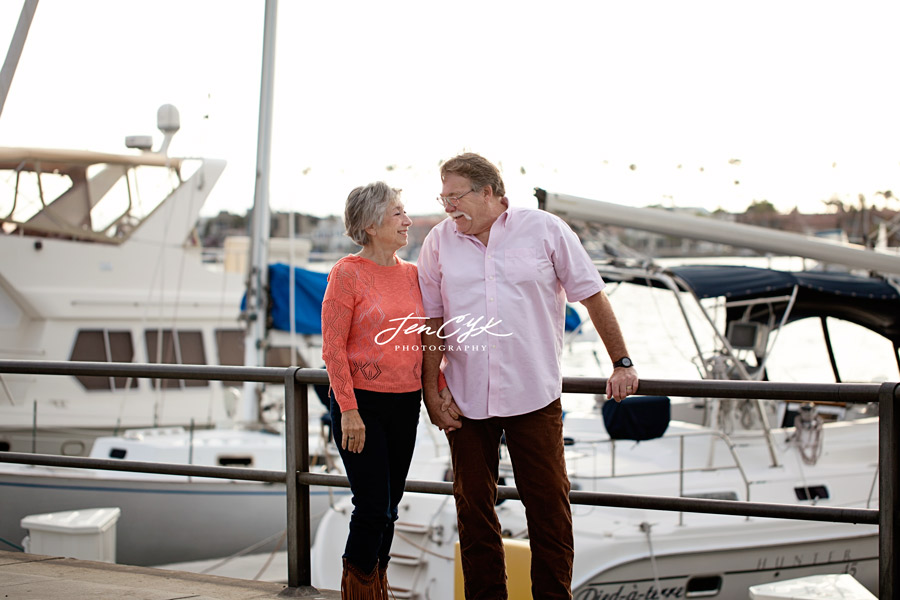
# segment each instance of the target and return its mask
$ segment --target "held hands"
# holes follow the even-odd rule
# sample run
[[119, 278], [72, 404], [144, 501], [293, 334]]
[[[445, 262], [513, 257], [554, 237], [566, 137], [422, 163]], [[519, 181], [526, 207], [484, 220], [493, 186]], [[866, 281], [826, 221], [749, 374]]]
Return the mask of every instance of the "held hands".
[[342, 434], [341, 447], [350, 452], [361, 453], [364, 447], [365, 441], [365, 425], [357, 409], [351, 409], [341, 413], [341, 426]]
[[606, 396], [614, 398], [617, 402], [621, 402], [624, 398], [636, 392], [638, 388], [639, 382], [638, 375], [634, 367], [618, 367], [613, 370], [612, 375], [608, 378], [606, 386]]
[[449, 388], [445, 388], [439, 391], [437, 398], [426, 395], [425, 402], [426, 406], [431, 422], [441, 430], [447, 433], [454, 431], [462, 426], [460, 418], [462, 414], [455, 402]]

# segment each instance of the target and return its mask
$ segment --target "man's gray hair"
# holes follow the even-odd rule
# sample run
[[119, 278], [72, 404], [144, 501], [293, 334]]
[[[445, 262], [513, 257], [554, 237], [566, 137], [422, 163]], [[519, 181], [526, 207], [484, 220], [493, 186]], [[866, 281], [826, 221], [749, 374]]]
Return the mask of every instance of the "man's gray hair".
[[381, 226], [387, 209], [399, 199], [400, 190], [393, 188], [380, 181], [353, 189], [348, 196], [345, 208], [344, 221], [346, 230], [345, 234], [361, 247], [369, 244], [370, 238], [365, 229], [371, 226]]
[[465, 153], [452, 158], [441, 165], [441, 178], [443, 182], [448, 174], [455, 174], [470, 180], [473, 191], [479, 191], [485, 186], [491, 186], [493, 195], [503, 198], [506, 194], [505, 186], [499, 170], [496, 166], [485, 158], [475, 153]]

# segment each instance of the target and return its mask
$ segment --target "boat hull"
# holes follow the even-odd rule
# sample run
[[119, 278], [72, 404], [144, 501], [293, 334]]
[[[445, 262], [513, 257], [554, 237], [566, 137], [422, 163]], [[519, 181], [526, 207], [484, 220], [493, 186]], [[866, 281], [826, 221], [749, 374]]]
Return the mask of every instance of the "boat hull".
[[[631, 599], [709, 597], [745, 600], [750, 586], [822, 574], [849, 573], [875, 594], [878, 588], [878, 535], [868, 527], [858, 527], [854, 530], [830, 525], [816, 537], [813, 531], [822, 524], [806, 523], [792, 529], [792, 534], [782, 536], [782, 543], [767, 545], [722, 544], [705, 550], [686, 551], [665, 555], [649, 556], [644, 542], [642, 557], [625, 561], [588, 577], [585, 582], [574, 585], [573, 596], [576, 600], [624, 600]], [[609, 554], [623, 552], [628, 553], [627, 543], [608, 548]], [[579, 557], [576, 549], [576, 562], [584, 561], [584, 556]], [[748, 531], [754, 524], [748, 523]]]
[[[279, 546], [278, 533], [286, 529], [286, 497], [284, 485], [228, 480], [174, 477], [163, 479], [147, 479], [80, 477], [68, 469], [48, 469], [37, 467], [24, 467], [12, 472], [0, 472], [0, 537], [18, 544], [28, 533], [20, 527], [20, 520], [28, 515], [96, 507], [118, 507], [122, 511], [117, 526], [117, 562], [122, 564], [151, 565], [228, 556], [274, 536], [273, 540], [255, 550], [259, 553]], [[349, 494], [348, 490], [311, 487], [311, 532], [313, 537], [321, 516], [333, 500]]]

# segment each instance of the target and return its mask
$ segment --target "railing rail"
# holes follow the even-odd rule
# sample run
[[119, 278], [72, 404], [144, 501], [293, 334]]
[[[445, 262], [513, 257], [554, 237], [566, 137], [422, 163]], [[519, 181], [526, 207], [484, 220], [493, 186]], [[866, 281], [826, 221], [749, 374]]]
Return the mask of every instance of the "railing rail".
[[[327, 374], [321, 369], [81, 362], [0, 360], [0, 374], [90, 375], [257, 382], [285, 385], [286, 468], [284, 472], [228, 467], [181, 465], [7, 452], [0, 452], [0, 462], [154, 473], [285, 483], [287, 500], [288, 584], [292, 589], [311, 586], [309, 485], [350, 486], [345, 476], [309, 472], [308, 423], [308, 384], [328, 384]], [[881, 598], [891, 598], [898, 580], [894, 557], [900, 549], [900, 540], [894, 534], [900, 511], [897, 501], [900, 478], [898, 466], [898, 443], [900, 439], [900, 419], [895, 408], [900, 396], [900, 383], [864, 384], [820, 384], [732, 381], [642, 380], [638, 391], [642, 394], [682, 397], [705, 397], [824, 401], [854, 403], [879, 402], [879, 509], [804, 506], [740, 501], [571, 491], [570, 500], [575, 504], [683, 512], [718, 514], [879, 525], [879, 590]], [[602, 378], [564, 378], [562, 391], [570, 393], [603, 393], [606, 381]], [[452, 483], [408, 480], [406, 491], [452, 495]], [[498, 493], [501, 499], [519, 499], [515, 487], [502, 486]]]

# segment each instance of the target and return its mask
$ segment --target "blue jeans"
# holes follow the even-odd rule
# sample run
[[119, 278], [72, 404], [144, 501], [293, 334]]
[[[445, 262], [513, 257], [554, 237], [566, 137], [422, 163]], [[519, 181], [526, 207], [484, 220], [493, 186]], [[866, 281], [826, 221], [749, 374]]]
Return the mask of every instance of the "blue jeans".
[[371, 573], [379, 563], [383, 566], [387, 565], [394, 532], [394, 523], [398, 517], [398, 506], [402, 497], [414, 449], [420, 409], [421, 392], [399, 393], [383, 393], [355, 389], [358, 410], [366, 428], [365, 444], [362, 453], [352, 453], [341, 448], [342, 433], [340, 408], [332, 393], [331, 402], [332, 433], [342, 458], [351, 487], [354, 509], [351, 516], [348, 538], [342, 557], [365, 573]]

